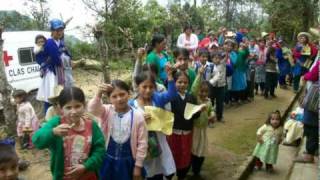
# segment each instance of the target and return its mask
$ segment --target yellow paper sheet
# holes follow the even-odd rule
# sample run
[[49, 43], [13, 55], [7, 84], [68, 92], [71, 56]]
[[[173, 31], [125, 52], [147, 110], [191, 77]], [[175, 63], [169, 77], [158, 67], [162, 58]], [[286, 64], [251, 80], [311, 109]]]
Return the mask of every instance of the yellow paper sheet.
[[162, 132], [167, 135], [171, 135], [172, 133], [174, 117], [173, 113], [156, 107], [150, 106], [146, 106], [144, 107], [145, 113], [151, 114], [151, 118], [150, 122], [147, 123], [147, 127], [149, 131], [158, 131]]
[[205, 105], [206, 104], [196, 105], [189, 103], [187, 103], [185, 109], [184, 113], [184, 117], [186, 120], [190, 120], [194, 114], [200, 111]]

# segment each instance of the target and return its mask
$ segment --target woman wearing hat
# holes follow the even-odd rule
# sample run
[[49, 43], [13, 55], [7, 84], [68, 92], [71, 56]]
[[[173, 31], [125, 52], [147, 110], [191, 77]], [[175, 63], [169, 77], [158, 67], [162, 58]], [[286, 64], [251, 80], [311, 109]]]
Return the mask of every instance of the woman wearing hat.
[[293, 77], [293, 91], [298, 92], [300, 84], [300, 78], [303, 74], [307, 72], [313, 60], [317, 53], [317, 49], [310, 43], [310, 39], [311, 35], [309, 33], [305, 32], [300, 32], [297, 37], [298, 38], [298, 42], [294, 49], [293, 50], [293, 55], [295, 63], [292, 71]]
[[[44, 46], [43, 51], [36, 55], [37, 62], [42, 62], [46, 63], [45, 69], [43, 69], [44, 74], [39, 88], [38, 90], [37, 99], [45, 102], [45, 113], [50, 105], [48, 98], [54, 96], [54, 89], [59, 85], [63, 86], [68, 85], [66, 86], [71, 86], [72, 82], [71, 69], [70, 61], [71, 57], [64, 44], [64, 39], [63, 41], [64, 33], [65, 23], [58, 19], [54, 19], [50, 21], [51, 38], [49, 38]], [[66, 73], [67, 79], [65, 76]]]

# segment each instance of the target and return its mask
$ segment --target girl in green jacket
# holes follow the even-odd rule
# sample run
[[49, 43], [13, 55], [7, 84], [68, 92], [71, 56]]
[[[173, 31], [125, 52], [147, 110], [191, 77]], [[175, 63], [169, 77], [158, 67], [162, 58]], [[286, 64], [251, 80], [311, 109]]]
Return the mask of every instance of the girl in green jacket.
[[40, 129], [35, 133], [32, 139], [36, 148], [41, 149], [49, 148], [51, 155], [51, 170], [54, 180], [97, 180], [98, 178], [97, 172], [101, 165], [105, 151], [105, 142], [103, 134], [95, 121], [84, 115], [85, 111], [85, 96], [82, 90], [76, 87], [69, 87], [71, 88], [66, 88], [61, 91], [59, 97], [59, 103], [63, 116], [55, 116], [50, 120]]

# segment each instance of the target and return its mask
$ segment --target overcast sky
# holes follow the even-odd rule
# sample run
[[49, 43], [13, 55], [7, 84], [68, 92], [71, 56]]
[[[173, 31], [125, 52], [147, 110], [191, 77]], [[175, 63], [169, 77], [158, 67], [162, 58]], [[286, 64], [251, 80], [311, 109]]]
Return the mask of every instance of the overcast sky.
[[[87, 9], [85, 5], [83, 4], [81, 0], [48, 0], [48, 4], [50, 9], [50, 19], [55, 18], [59, 18], [62, 16], [64, 20], [68, 19], [69, 17], [73, 17], [73, 19], [67, 27], [65, 33], [74, 35], [79, 38], [83, 38], [83, 33], [76, 27], [84, 28], [86, 24], [93, 25], [96, 21], [96, 19], [93, 12]], [[15, 10], [23, 14], [29, 14], [29, 9], [23, 5], [26, 0], [0, 0], [0, 10]], [[165, 6], [169, 0], [157, 0], [160, 4]], [[148, 0], [141, 0], [141, 2], [146, 3]], [[103, 2], [103, 0], [100, 1]]]

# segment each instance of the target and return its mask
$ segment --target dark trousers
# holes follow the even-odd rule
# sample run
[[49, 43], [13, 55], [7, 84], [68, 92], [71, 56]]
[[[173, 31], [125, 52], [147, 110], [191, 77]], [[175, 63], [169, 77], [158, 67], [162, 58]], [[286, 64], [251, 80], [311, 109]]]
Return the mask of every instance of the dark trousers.
[[229, 88], [226, 86], [225, 89], [225, 99], [224, 100], [226, 104], [230, 104], [229, 103], [231, 100], [231, 91], [227, 89]]
[[311, 126], [306, 124], [304, 124], [304, 134], [306, 137], [306, 149], [307, 153], [311, 155], [315, 155], [317, 150], [318, 150], [319, 141], [318, 128], [318, 127]]
[[176, 172], [178, 179], [179, 180], [185, 179], [189, 170], [190, 166], [187, 167], [182, 169], [177, 169], [177, 174]]
[[246, 100], [246, 90], [243, 90], [239, 91], [231, 91], [231, 97], [232, 101], [237, 102], [240, 100]]
[[265, 91], [265, 95], [267, 98], [269, 94], [273, 96], [275, 91], [276, 86], [277, 88], [278, 78], [278, 73], [270, 72], [266, 72], [266, 78]]
[[299, 89], [300, 84], [300, 80], [301, 76], [299, 75], [295, 76], [293, 78], [293, 89], [294, 91], [298, 91]]
[[223, 111], [225, 95], [225, 87], [211, 87], [210, 89], [211, 95], [210, 95], [213, 106], [215, 103], [216, 107], [216, 112], [217, 120], [220, 121], [222, 119], [223, 115]]
[[200, 157], [193, 155], [192, 156], [192, 170], [194, 174], [195, 175], [199, 175], [201, 170], [201, 168], [203, 164], [205, 158], [204, 157]]
[[264, 92], [265, 87], [265, 83], [263, 82], [259, 83], [255, 83], [255, 88], [257, 94], [260, 86], [260, 91], [263, 92]]
[[282, 85], [286, 85], [286, 75], [280, 75], [279, 78], [279, 84]]
[[254, 93], [255, 85], [253, 81], [247, 81], [246, 95], [246, 99], [249, 98], [254, 98]]
[[171, 180], [174, 175], [174, 174], [167, 176], [162, 175], [164, 174], [159, 174], [152, 177], [146, 179], [149, 180], [163, 180], [164, 178], [162, 177], [166, 177], [166, 180]]

